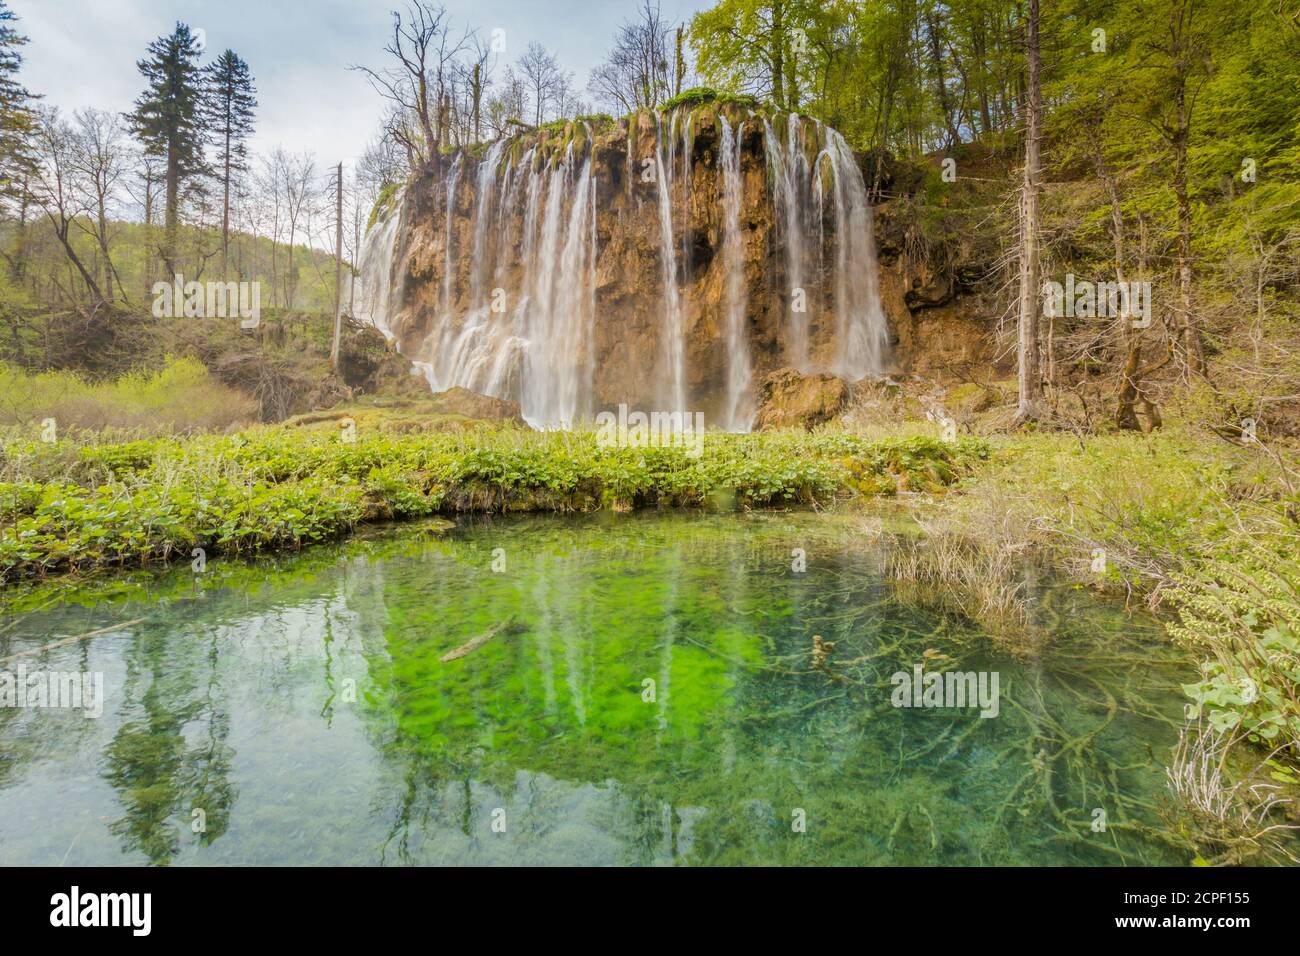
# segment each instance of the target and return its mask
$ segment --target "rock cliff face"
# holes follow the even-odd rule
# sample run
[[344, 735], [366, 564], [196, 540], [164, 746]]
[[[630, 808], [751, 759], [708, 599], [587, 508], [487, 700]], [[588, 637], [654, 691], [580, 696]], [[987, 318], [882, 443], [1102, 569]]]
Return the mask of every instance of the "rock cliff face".
[[[616, 124], [572, 122], [496, 143], [483, 155], [445, 154], [415, 174], [397, 203], [372, 228], [362, 266], [375, 323], [398, 339], [403, 353], [421, 366], [435, 391], [457, 386], [519, 402], [533, 425], [566, 425], [621, 403], [640, 409], [701, 410], [711, 424], [743, 431], [755, 422], [761, 383], [776, 368], [831, 373], [849, 382], [933, 365], [925, 357], [972, 363], [986, 361], [983, 330], [944, 313], [954, 293], [942, 277], [909, 275], [890, 230], [889, 206], [867, 206], [862, 162], [834, 131], [799, 117], [769, 117], [734, 106], [709, 105], [660, 117], [646, 112]], [[885, 224], [882, 256], [876, 257], [877, 218]]]

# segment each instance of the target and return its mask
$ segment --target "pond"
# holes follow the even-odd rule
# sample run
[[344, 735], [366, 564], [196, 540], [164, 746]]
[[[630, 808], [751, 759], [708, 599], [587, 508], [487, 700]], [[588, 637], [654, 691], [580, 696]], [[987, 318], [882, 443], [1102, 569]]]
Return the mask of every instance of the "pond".
[[[871, 864], [1183, 864], [1191, 858], [1166, 829], [1164, 769], [1177, 738], [1190, 668], [1162, 637], [1159, 625], [1076, 588], [1030, 578], [1034, 647], [1012, 654], [934, 595], [892, 584], [882, 571], [887, 539], [864, 532], [862, 517], [799, 514], [649, 514], [475, 519], [448, 531], [409, 527], [254, 563], [219, 560], [29, 594], [0, 615], [0, 672], [102, 674], [98, 718], [74, 708], [0, 707], [0, 864], [585, 864], [608, 865]], [[970, 674], [970, 700], [906, 690], [919, 671]], [[814, 654], [814, 635], [836, 646]]]

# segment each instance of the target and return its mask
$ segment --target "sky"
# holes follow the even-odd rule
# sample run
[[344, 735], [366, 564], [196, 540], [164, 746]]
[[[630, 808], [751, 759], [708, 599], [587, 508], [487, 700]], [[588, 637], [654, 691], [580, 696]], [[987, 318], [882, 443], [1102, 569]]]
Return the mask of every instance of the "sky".
[[[28, 37], [21, 77], [28, 89], [67, 112], [86, 106], [125, 113], [144, 86], [136, 67], [153, 38], [171, 31], [178, 19], [204, 33], [207, 59], [230, 47], [250, 64], [258, 91], [257, 128], [249, 147], [263, 153], [278, 145], [292, 152], [313, 151], [322, 166], [356, 159], [377, 129], [383, 103], [361, 74], [347, 69], [351, 63], [382, 67], [392, 11], [407, 0], [7, 0], [19, 20], [18, 29]], [[640, 8], [642, 0], [442, 0], [457, 28], [476, 27], [486, 37], [495, 29], [504, 30], [506, 48], [499, 71], [535, 40], [550, 48], [584, 93], [589, 71], [603, 60], [618, 26]], [[680, 21], [711, 4], [703, 0], [659, 0], [665, 19]]]

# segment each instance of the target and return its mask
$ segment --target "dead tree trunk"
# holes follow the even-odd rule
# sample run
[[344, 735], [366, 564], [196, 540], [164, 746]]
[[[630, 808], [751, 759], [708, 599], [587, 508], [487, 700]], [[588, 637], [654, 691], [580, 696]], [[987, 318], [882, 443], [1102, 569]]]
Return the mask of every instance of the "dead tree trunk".
[[1040, 295], [1039, 266], [1038, 205], [1040, 186], [1040, 118], [1041, 102], [1039, 36], [1039, 0], [1028, 0], [1026, 31], [1028, 70], [1028, 88], [1026, 100], [1026, 152], [1020, 203], [1021, 225], [1018, 339], [1018, 403], [1016, 422], [1021, 423], [1041, 418], [1042, 387], [1037, 322]]

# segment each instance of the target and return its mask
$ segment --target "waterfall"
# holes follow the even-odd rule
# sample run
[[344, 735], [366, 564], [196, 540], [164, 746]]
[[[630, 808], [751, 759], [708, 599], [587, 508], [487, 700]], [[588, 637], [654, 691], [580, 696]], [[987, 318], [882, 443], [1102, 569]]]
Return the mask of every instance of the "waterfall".
[[[473, 254], [470, 305], [477, 308], [486, 306], [484, 291], [484, 274], [486, 269], [487, 237], [492, 224], [491, 209], [497, 171], [501, 155], [509, 141], [502, 139], [493, 144], [479, 170], [477, 203], [474, 224]], [[503, 193], [510, 184], [507, 171]]]
[[371, 226], [362, 243], [357, 265], [359, 277], [359, 285], [353, 311], [354, 317], [377, 328], [389, 341], [395, 337], [391, 327], [393, 307], [391, 300], [394, 286], [391, 275], [396, 241], [400, 229], [402, 197], [400, 191], [391, 201], [387, 211]]
[[[784, 264], [782, 338], [787, 352], [778, 360], [806, 370], [817, 364], [851, 380], [883, 371], [888, 349], [887, 325], [879, 300], [871, 207], [857, 160], [839, 132], [797, 117], [730, 121], [716, 112], [716, 140], [688, 113], [655, 116], [655, 144], [647, 162], [656, 181], [605, 197], [620, 214], [611, 231], [658, 226], [659, 275], [651, 278], [654, 295], [637, 309], [652, 325], [628, 332], [654, 338], [653, 353], [639, 358], [652, 373], [650, 397], [661, 412], [688, 410], [686, 319], [688, 307], [714, 308], [725, 377], [701, 396], [717, 398], [717, 424], [735, 432], [750, 429], [756, 412], [755, 377], [772, 364], [751, 343], [751, 312], [766, 303], [752, 301], [746, 275], [749, 255], [758, 249], [746, 241], [742, 147], [745, 122], [761, 122], [775, 223], [773, 255]], [[391, 338], [413, 325], [425, 335], [401, 344], [436, 392], [455, 386], [519, 402], [525, 419], [538, 428], [573, 427], [596, 412], [597, 159], [589, 130], [559, 146], [545, 137], [529, 146], [515, 138], [493, 142], [480, 160], [462, 151], [444, 165], [434, 193], [443, 220], [423, 223], [413, 252], [443, 240], [444, 248], [434, 259], [423, 311], [398, 311], [396, 298], [390, 304], [394, 249], [410, 212], [401, 201], [376, 221], [361, 251], [358, 313]], [[693, 202], [718, 202], [717, 254], [695, 259], [690, 210]], [[695, 141], [716, 150], [716, 183], [693, 196]], [[627, 171], [633, 170], [638, 119], [629, 121]], [[658, 222], [630, 223], [642, 201]], [[470, 203], [456, 202], [466, 177], [475, 192]], [[619, 341], [620, 331], [606, 324], [602, 340]], [[809, 161], [814, 136], [821, 151]], [[608, 398], [617, 402], [619, 382]]]
[[662, 124], [657, 121], [657, 130], [655, 158], [660, 226], [660, 243], [659, 254], [664, 297], [662, 316], [662, 332], [661, 360], [667, 379], [667, 393], [661, 400], [665, 411], [685, 411], [687, 407], [685, 376], [685, 352], [683, 318], [677, 278], [676, 247], [673, 228], [671, 176], [672, 164], [673, 136], [669, 137], [669, 161], [665, 163]]
[[786, 144], [781, 143], [770, 121], [765, 121], [765, 141], [778, 224], [786, 253], [789, 329], [787, 362], [802, 371], [809, 367], [809, 322], [808, 309], [814, 301], [813, 293], [805, 284], [805, 242], [807, 227], [807, 204], [809, 172], [805, 152], [805, 140], [802, 121], [798, 114], [792, 113], [788, 116]]
[[[689, 286], [694, 279], [694, 268], [692, 242], [690, 226], [693, 183], [692, 155], [693, 145], [693, 114], [687, 113], [684, 131], [684, 143], [682, 161], [682, 179], [686, 214], [681, 239], [683, 283]], [[720, 125], [726, 125], [726, 119], [719, 117]]]
[[[471, 294], [464, 310], [446, 309], [421, 346], [419, 364], [434, 391], [459, 386], [484, 394], [518, 399], [524, 418], [537, 428], [569, 427], [591, 413], [595, 307], [594, 284], [596, 255], [595, 186], [590, 154], [580, 160], [572, 142], [556, 163], [531, 150], [502, 173], [502, 158], [509, 141], [495, 142], [479, 167], [472, 230]], [[512, 250], [511, 211], [522, 200], [525, 204], [518, 244], [519, 280], [508, 290]], [[445, 224], [446, 248], [443, 303], [454, 303], [449, 279], [454, 270], [450, 224]], [[449, 204], [461, 172], [459, 156], [447, 173], [446, 188]], [[487, 290], [488, 274], [498, 283], [497, 289]]]
[[573, 144], [569, 144], [564, 162], [550, 171], [545, 212], [537, 258], [539, 268], [529, 292], [525, 323], [526, 352], [522, 402], [529, 420], [545, 427], [568, 427], [592, 410], [586, 406], [591, 390], [589, 354], [592, 348], [593, 302], [595, 252], [592, 227], [595, 211], [590, 155], [586, 159], [575, 181]]
[[[879, 297], [873, 222], [862, 173], [850, 148], [838, 131], [818, 123], [815, 128], [824, 145], [811, 170], [806, 160], [806, 135], [804, 121], [794, 112], [788, 116], [786, 141], [782, 143], [770, 121], [765, 122], [765, 142], [773, 199], [784, 248], [790, 298], [787, 335], [789, 363], [802, 370], [809, 370], [809, 312], [797, 309], [800, 297], [808, 311], [822, 299], [821, 283], [826, 274], [826, 194], [829, 190], [834, 216], [835, 254], [829, 269], [835, 321], [835, 353], [830, 369], [848, 381], [883, 372], [888, 346], [888, 328]], [[810, 263], [807, 242], [815, 243], [817, 259]]]
[[817, 161], [820, 167], [822, 155], [827, 158], [833, 173], [832, 192], [836, 226], [835, 298], [837, 352], [833, 371], [850, 382], [866, 375], [882, 373], [889, 342], [887, 321], [882, 308], [878, 288], [877, 263], [872, 210], [868, 202], [862, 173], [851, 150], [839, 132], [826, 127], [826, 146]]
[[724, 333], [727, 358], [727, 381], [724, 426], [728, 431], [750, 431], [754, 412], [751, 390], [752, 368], [745, 328], [747, 297], [744, 273], [744, 250], [740, 222], [743, 187], [740, 166], [740, 131], [745, 121], [739, 121], [735, 133], [725, 118], [720, 116], [721, 142], [719, 157], [723, 175], [723, 258], [726, 271], [725, 292], [726, 319]]
[[451, 313], [453, 284], [455, 269], [455, 260], [453, 242], [452, 222], [456, 190], [462, 165], [463, 154], [458, 153], [452, 163], [447, 180], [444, 212], [445, 222], [445, 256], [443, 282], [443, 315]]

